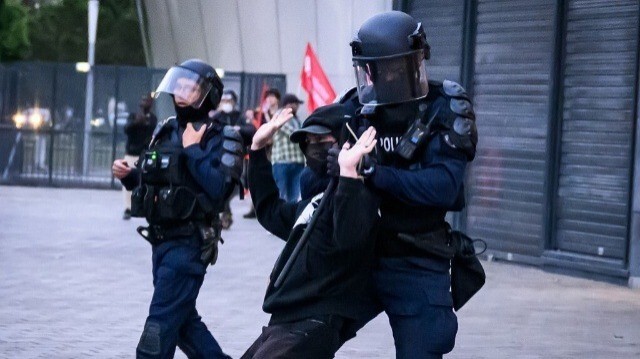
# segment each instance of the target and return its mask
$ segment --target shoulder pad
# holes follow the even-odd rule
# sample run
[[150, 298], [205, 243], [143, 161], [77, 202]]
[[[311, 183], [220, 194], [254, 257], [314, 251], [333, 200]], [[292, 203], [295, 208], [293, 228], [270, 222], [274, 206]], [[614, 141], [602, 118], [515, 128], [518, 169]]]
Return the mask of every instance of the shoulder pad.
[[163, 121], [158, 123], [155, 128], [152, 135], [152, 141], [158, 137], [165, 129], [170, 129], [174, 127], [177, 123], [175, 115], [167, 118]]
[[[452, 121], [454, 117], [460, 116], [474, 120], [475, 120], [475, 115], [471, 101], [469, 99], [465, 89], [457, 83], [449, 80], [444, 80], [439, 89], [439, 95], [447, 100], [449, 110], [453, 111], [454, 116], [444, 116]], [[440, 83], [434, 83], [436, 86]]]
[[466, 118], [458, 117], [454, 120], [453, 129], [452, 129], [443, 133], [445, 143], [452, 148], [462, 151], [467, 157], [468, 161], [472, 161], [475, 157], [477, 141], [478, 141], [478, 135], [475, 121]]
[[473, 106], [464, 88], [456, 82], [445, 80], [442, 84], [440, 91], [440, 98], [443, 100], [438, 100], [440, 107], [438, 113], [438, 124], [443, 134], [445, 143], [452, 148], [457, 149], [463, 152], [469, 161], [474, 160], [478, 137]]
[[344, 103], [350, 100], [354, 97], [354, 94], [357, 98], [357, 89], [354, 85], [354, 87], [345, 89], [338, 95], [334, 101], [334, 103]]
[[233, 140], [238, 142], [242, 142], [242, 137], [239, 131], [239, 130], [234, 129], [234, 127], [229, 125], [225, 126], [224, 126], [222, 133], [226, 140], [227, 139]]
[[459, 84], [453, 81], [448, 80], [444, 80], [442, 84], [442, 88], [445, 94], [451, 97], [462, 98], [468, 99], [468, 96], [465, 89]]
[[209, 126], [208, 127], [205, 131], [201, 140], [201, 144], [203, 147], [215, 136], [223, 131], [224, 125], [217, 121], [211, 121], [204, 123]]
[[473, 107], [471, 103], [468, 99], [460, 98], [451, 98], [449, 102], [449, 107], [456, 115], [464, 117], [470, 119], [475, 119], [475, 114], [473, 110]]

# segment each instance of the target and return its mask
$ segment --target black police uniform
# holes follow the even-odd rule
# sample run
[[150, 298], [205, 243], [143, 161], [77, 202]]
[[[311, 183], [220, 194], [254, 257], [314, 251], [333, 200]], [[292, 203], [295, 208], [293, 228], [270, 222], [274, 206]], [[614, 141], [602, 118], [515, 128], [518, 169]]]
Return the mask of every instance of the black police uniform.
[[[218, 104], [222, 83], [210, 66], [198, 60], [190, 60], [168, 71], [166, 78], [173, 70], [186, 72], [184, 76], [201, 77], [208, 81], [213, 82], [213, 86], [199, 108], [176, 106], [177, 117], [166, 120], [157, 127], [149, 147], [139, 159], [137, 168], [121, 181], [128, 188], [134, 188], [132, 196], [132, 215], [146, 218], [150, 226], [138, 228], [138, 232], [152, 244], [153, 281], [154, 291], [143, 333], [137, 348], [137, 358], [172, 358], [177, 344], [189, 358], [228, 358], [202, 321], [195, 307], [196, 300], [206, 272], [206, 267], [217, 259], [217, 244], [221, 240], [217, 217], [226, 194], [230, 192], [234, 184], [225, 165], [224, 157], [229, 155], [225, 148], [234, 147], [226, 145], [223, 128], [211, 123], [208, 118], [208, 112]], [[182, 136], [187, 123], [193, 123], [195, 127], [209, 126], [200, 142], [183, 149]]]
[[[358, 83], [358, 95], [351, 93], [343, 99], [357, 115], [350, 127], [363, 129], [370, 125], [376, 128], [378, 140], [377, 149], [377, 165], [370, 167], [366, 183], [380, 195], [381, 224], [377, 242], [377, 261], [374, 274], [378, 297], [389, 317], [395, 342], [397, 358], [439, 358], [453, 349], [457, 330], [457, 318], [453, 311], [450, 270], [450, 227], [445, 221], [446, 211], [463, 209], [464, 203], [463, 185], [466, 164], [474, 158], [477, 139], [474, 115], [471, 104], [463, 88], [451, 81], [440, 83], [426, 80], [425, 60], [429, 58], [429, 48], [421, 25], [408, 15], [396, 11], [377, 15], [365, 22], [351, 44]], [[401, 78], [393, 76], [402, 72]]]

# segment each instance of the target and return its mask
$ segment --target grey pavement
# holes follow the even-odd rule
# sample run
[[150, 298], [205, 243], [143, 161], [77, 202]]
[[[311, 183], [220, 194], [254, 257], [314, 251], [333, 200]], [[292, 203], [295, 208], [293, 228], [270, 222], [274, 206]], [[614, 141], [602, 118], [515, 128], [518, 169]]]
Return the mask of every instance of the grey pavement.
[[[0, 358], [133, 358], [146, 315], [152, 290], [150, 267], [150, 246], [134, 232], [142, 222], [139, 218], [127, 222], [121, 219], [122, 197], [121, 192], [109, 191], [13, 187], [0, 186]], [[617, 285], [544, 272], [538, 269], [497, 262], [483, 262], [487, 275], [487, 285], [458, 314], [460, 328], [455, 349], [447, 358], [640, 358], [640, 292]], [[238, 358], [257, 336], [269, 317], [260, 310], [271, 267], [283, 245], [281, 241], [268, 233], [254, 220], [244, 220], [241, 215], [247, 211], [249, 202], [236, 200], [232, 204], [235, 222], [231, 230], [224, 233], [225, 240], [217, 265], [209, 269], [197, 305], [204, 321], [228, 354]], [[339, 351], [337, 358], [394, 358], [393, 339], [384, 313], [370, 323]]]

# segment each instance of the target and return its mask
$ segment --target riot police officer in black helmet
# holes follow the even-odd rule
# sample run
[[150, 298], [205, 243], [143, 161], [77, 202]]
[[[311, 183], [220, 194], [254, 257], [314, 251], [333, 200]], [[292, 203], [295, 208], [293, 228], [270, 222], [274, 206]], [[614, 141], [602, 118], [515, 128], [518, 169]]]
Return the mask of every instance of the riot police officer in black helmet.
[[112, 172], [128, 189], [132, 189], [132, 217], [145, 217], [150, 226], [138, 228], [139, 234], [151, 243], [154, 291], [144, 329], [136, 351], [138, 358], [172, 358], [177, 345], [189, 358], [228, 358], [202, 321], [195, 307], [196, 300], [208, 265], [216, 262], [220, 238], [219, 214], [226, 196], [230, 194], [242, 171], [242, 146], [240, 135], [230, 127], [223, 127], [209, 119], [208, 113], [218, 105], [224, 87], [214, 68], [200, 60], [189, 60], [169, 69], [154, 94], [167, 93], [173, 98], [176, 115], [159, 124], [146, 151], [142, 154], [135, 167], [122, 160], [115, 160]]
[[477, 135], [472, 106], [462, 86], [450, 81], [438, 82], [427, 80], [427, 66], [430, 50], [422, 25], [405, 13], [393, 11], [373, 16], [362, 25], [351, 44], [357, 87], [341, 99], [357, 116], [349, 124], [353, 130], [373, 125], [378, 133], [377, 155], [367, 161], [361, 170], [366, 182], [381, 196], [381, 226], [377, 239], [377, 257], [374, 274], [377, 295], [391, 323], [398, 358], [440, 358], [454, 348], [458, 320], [452, 308], [459, 308], [464, 301], [452, 296], [450, 270], [454, 252], [451, 239], [451, 230], [444, 217], [447, 211], [463, 209], [464, 203], [463, 182], [467, 163], [474, 158]]

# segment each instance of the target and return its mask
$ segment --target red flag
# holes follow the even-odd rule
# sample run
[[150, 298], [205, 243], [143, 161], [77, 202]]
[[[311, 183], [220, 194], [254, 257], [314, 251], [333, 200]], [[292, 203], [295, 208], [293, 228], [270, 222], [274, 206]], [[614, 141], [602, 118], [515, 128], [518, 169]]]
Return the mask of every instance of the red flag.
[[314, 111], [318, 107], [332, 103], [335, 99], [336, 95], [317, 58], [310, 44], [308, 43], [306, 48], [301, 76], [301, 85], [308, 94], [308, 98], [307, 105], [310, 112]]

